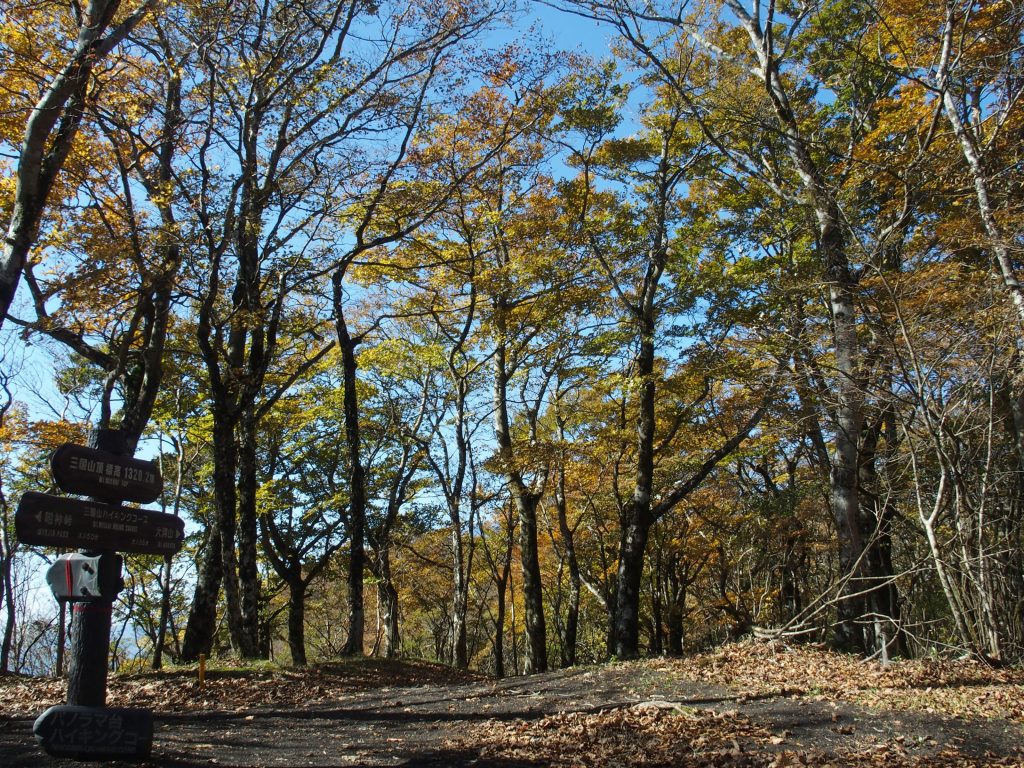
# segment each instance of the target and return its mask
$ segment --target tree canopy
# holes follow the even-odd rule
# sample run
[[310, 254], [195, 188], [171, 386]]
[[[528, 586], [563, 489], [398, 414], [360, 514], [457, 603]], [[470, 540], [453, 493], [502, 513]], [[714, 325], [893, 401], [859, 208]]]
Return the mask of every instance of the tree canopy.
[[[815, 640], [870, 657], [916, 656], [951, 647], [990, 661], [1019, 662], [1024, 654], [1024, 294], [1021, 289], [1024, 13], [1006, 0], [915, 2], [546, 2], [569, 26], [585, 20], [613, 42], [608, 52], [571, 48], [531, 24], [531, 3], [306, 1], [81, 4], [12, 4], [0, 13], [0, 209], [10, 222], [0, 278], [0, 408], [4, 671], [53, 664], [23, 650], [36, 644], [28, 565], [53, 553], [15, 540], [12, 515], [20, 492], [46, 488], [45, 453], [98, 427], [121, 429], [131, 448], [159, 460], [166, 483], [159, 505], [187, 519], [188, 544], [175, 558], [129, 557], [130, 589], [117, 608], [124, 633], [117, 663], [158, 665], [214, 653], [306, 660], [348, 654], [411, 655], [507, 674], [615, 657], [687, 652], [751, 633]], [[30, 372], [52, 365], [54, 383], [32, 388]]]

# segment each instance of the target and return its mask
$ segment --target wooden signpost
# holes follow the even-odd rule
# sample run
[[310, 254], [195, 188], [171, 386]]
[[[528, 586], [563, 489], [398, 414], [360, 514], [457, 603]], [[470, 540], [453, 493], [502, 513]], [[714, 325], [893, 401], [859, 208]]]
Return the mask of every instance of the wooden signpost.
[[92, 551], [117, 551], [138, 554], [173, 554], [180, 550], [184, 537], [184, 522], [177, 516], [150, 510], [129, 508], [103, 503], [27, 491], [21, 498], [15, 514], [15, 532], [20, 541], [25, 544], [74, 548], [78, 547]]
[[158, 499], [163, 486], [157, 464], [125, 456], [123, 435], [115, 430], [96, 430], [91, 447], [65, 443], [51, 457], [51, 472], [58, 487], [65, 492], [89, 496], [88, 500], [31, 492], [23, 494], [15, 514], [15, 534], [23, 544], [85, 549], [83, 553], [61, 556], [48, 571], [47, 579], [57, 600], [73, 602], [75, 619], [66, 705], [51, 707], [36, 720], [33, 730], [40, 745], [50, 756], [88, 760], [142, 760], [149, 757], [152, 745], [152, 715], [148, 710], [106, 708], [106, 680], [113, 602], [122, 587], [120, 552], [169, 556], [179, 551], [184, 541], [184, 522], [175, 515], [123, 506], [119, 502], [149, 503]]
[[58, 487], [64, 492], [118, 501], [149, 503], [155, 501], [162, 491], [162, 478], [155, 462], [115, 455], [109, 452], [68, 443], [58, 448], [51, 457], [51, 472]]

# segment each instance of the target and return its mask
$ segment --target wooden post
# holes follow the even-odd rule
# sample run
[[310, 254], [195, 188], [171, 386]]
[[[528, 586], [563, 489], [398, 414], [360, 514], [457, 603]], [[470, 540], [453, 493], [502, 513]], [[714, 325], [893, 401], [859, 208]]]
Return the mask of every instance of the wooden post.
[[66, 701], [70, 705], [102, 707], [106, 704], [106, 689], [112, 609], [112, 601], [97, 600], [89, 602], [75, 603], [73, 610], [73, 627], [70, 666]]
[[[114, 594], [86, 602], [76, 603], [73, 612], [71, 654], [67, 693], [67, 705], [102, 707], [106, 704], [106, 691], [110, 636]], [[90, 446], [120, 456], [129, 455], [123, 433], [118, 430], [97, 429], [90, 436]], [[86, 553], [108, 557], [118, 557], [114, 552]]]

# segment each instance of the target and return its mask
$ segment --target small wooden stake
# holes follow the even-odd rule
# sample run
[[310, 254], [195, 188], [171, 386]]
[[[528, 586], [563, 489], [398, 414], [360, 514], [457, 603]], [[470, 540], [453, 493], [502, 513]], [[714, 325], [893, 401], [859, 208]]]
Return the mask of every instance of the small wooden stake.
[[198, 681], [201, 688], [204, 686], [206, 673], [206, 655], [201, 653], [199, 656]]

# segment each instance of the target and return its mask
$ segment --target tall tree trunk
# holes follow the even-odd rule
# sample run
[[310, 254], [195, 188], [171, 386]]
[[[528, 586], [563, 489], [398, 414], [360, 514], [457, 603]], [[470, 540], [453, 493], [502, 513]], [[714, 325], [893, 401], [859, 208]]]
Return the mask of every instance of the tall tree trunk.
[[384, 657], [390, 659], [396, 657], [400, 652], [399, 613], [399, 597], [392, 578], [390, 559], [390, 555], [386, 550], [381, 557], [378, 587], [378, 610], [384, 629]]
[[161, 597], [161, 603], [154, 654], [152, 662], [152, 669], [159, 671], [162, 667], [162, 659], [165, 648], [171, 612], [171, 594], [173, 557], [165, 556], [161, 571], [160, 583]]
[[[463, 491], [469, 464], [469, 442], [466, 437], [466, 405], [469, 394], [469, 386], [465, 376], [461, 374], [457, 364], [456, 351], [460, 351], [469, 334], [476, 300], [474, 288], [471, 298], [471, 310], [467, 315], [458, 346], [451, 354], [448, 361], [450, 377], [454, 380], [456, 391], [455, 414], [456, 468], [446, 492], [450, 520], [453, 557], [453, 584], [452, 629], [453, 633], [452, 662], [458, 668], [468, 668], [467, 618], [469, 594], [469, 582], [461, 514], [463, 507]], [[471, 532], [474, 522], [474, 507], [471, 499], [468, 526]]]
[[243, 658], [257, 658], [262, 655], [259, 648], [259, 622], [260, 588], [257, 557], [258, 537], [258, 521], [256, 496], [258, 484], [256, 458], [258, 425], [254, 407], [249, 405], [244, 410], [238, 425], [238, 574], [240, 592], [240, 626], [238, 634], [240, 644], [239, 651]]
[[504, 633], [508, 584], [511, 571], [511, 542], [510, 542], [500, 575], [496, 580], [497, 593], [496, 598], [495, 633], [493, 645], [494, 673], [497, 678], [503, 678], [506, 673], [504, 661]]
[[468, 601], [468, 579], [465, 570], [465, 559], [459, 510], [460, 506], [457, 502], [452, 509], [452, 530], [451, 535], [453, 551], [453, 599], [451, 620], [452, 632], [451, 662], [456, 668], [464, 669], [468, 667], [467, 623]]
[[351, 336], [344, 316], [343, 295], [343, 270], [337, 270], [333, 276], [333, 298], [336, 330], [343, 369], [343, 404], [346, 444], [349, 455], [349, 533], [350, 547], [348, 567], [349, 605], [349, 635], [343, 651], [345, 655], [362, 655], [364, 651], [364, 584], [366, 505], [365, 470], [361, 459], [360, 409], [357, 386], [357, 364], [356, 349], [360, 339]]
[[831, 299], [834, 333], [834, 348], [838, 378], [836, 385], [835, 438], [831, 476], [832, 511], [838, 538], [840, 572], [847, 578], [838, 607], [837, 624], [832, 643], [837, 649], [863, 653], [868, 647], [860, 620], [867, 608], [862, 592], [868, 564], [863, 557], [865, 545], [860, 514], [858, 456], [858, 447], [861, 424], [861, 395], [857, 382], [858, 347], [854, 304], [849, 286], [852, 282], [845, 262], [845, 251], [835, 243], [829, 243], [827, 236], [839, 239], [838, 221], [822, 224], [822, 239], [820, 243], [827, 260], [832, 259], [827, 272], [832, 281], [829, 290]]
[[305, 607], [306, 583], [302, 577], [301, 564], [297, 569], [291, 572], [287, 580], [289, 594], [287, 626], [288, 630], [288, 641], [292, 664], [297, 667], [304, 667], [307, 663], [305, 648]]
[[838, 617], [833, 643], [837, 648], [862, 653], [866, 647], [860, 620], [865, 611], [865, 602], [860, 593], [865, 566], [858, 479], [858, 449], [862, 419], [862, 390], [859, 379], [859, 350], [855, 297], [856, 282], [849, 264], [841, 211], [802, 133], [781, 77], [774, 47], [774, 4], [770, 7], [766, 18], [751, 15], [737, 0], [726, 0], [747, 33], [760, 65], [760, 75], [773, 108], [790, 161], [799, 179], [805, 196], [815, 214], [817, 226], [817, 247], [827, 287], [831, 312], [836, 374], [834, 417], [835, 434], [831, 472], [831, 506], [838, 542], [840, 571], [845, 580], [838, 605]]
[[528, 489], [516, 464], [511, 434], [507, 395], [508, 380], [507, 351], [505, 346], [504, 307], [498, 306], [496, 314], [496, 324], [500, 341], [496, 347], [494, 358], [494, 429], [502, 465], [519, 518], [523, 601], [527, 639], [525, 673], [529, 674], [547, 671], [546, 632], [541, 575], [539, 561], [537, 513], [540, 495]]
[[639, 611], [643, 566], [650, 525], [629, 504], [621, 522], [621, 533], [617, 573], [617, 584], [612, 627], [613, 655], [620, 660], [636, 659], [639, 654]]
[[241, 599], [238, 576], [236, 548], [237, 510], [237, 491], [236, 484], [237, 462], [237, 446], [234, 429], [234, 420], [215, 404], [213, 408], [213, 432], [212, 436], [213, 458], [214, 502], [221, 553], [220, 558], [229, 632], [234, 650], [239, 653], [244, 653], [250, 648], [243, 630], [241, 614]]
[[667, 651], [671, 656], [683, 656], [685, 635], [684, 627], [685, 611], [685, 604], [688, 582], [685, 576], [681, 579], [678, 573], [678, 556], [673, 555], [668, 566], [667, 582], [669, 603], [666, 611], [667, 639]]
[[521, 561], [527, 646], [527, 665], [524, 673], [529, 674], [547, 671], [546, 630], [543, 599], [542, 582], [539, 560], [537, 510], [540, 498], [532, 494], [516, 494], [516, 505], [519, 516]]
[[568, 523], [568, 515], [565, 491], [565, 474], [564, 467], [560, 466], [555, 494], [556, 509], [560, 536], [564, 547], [569, 573], [569, 597], [562, 637], [562, 654], [561, 663], [564, 668], [576, 665], [580, 601], [582, 582], [579, 564], [576, 552], [573, 532]]
[[205, 545], [205, 555], [199, 568], [181, 650], [181, 660], [187, 662], [196, 662], [201, 654], [209, 655], [212, 649], [217, 623], [217, 611], [218, 595], [223, 579], [221, 536], [215, 520], [207, 529]]
[[656, 386], [654, 373], [656, 313], [654, 298], [663, 268], [663, 249], [660, 243], [655, 246], [657, 251], [649, 261], [640, 304], [635, 310], [635, 320], [638, 324], [639, 348], [634, 363], [636, 370], [633, 379], [640, 384], [637, 423], [637, 461], [633, 495], [620, 511], [620, 536], [615, 603], [612, 626], [613, 654], [620, 660], [633, 659], [639, 656], [639, 615], [641, 582], [646, 547], [652, 523], [651, 507], [654, 467], [655, 406]]
[[12, 572], [14, 552], [10, 545], [9, 529], [4, 519], [4, 526], [0, 533], [2, 537], [3, 551], [3, 557], [0, 562], [2, 581], [3, 598], [6, 622], [0, 650], [0, 673], [10, 673], [10, 657], [13, 645], [14, 633], [16, 622], [16, 608], [14, 600]]

